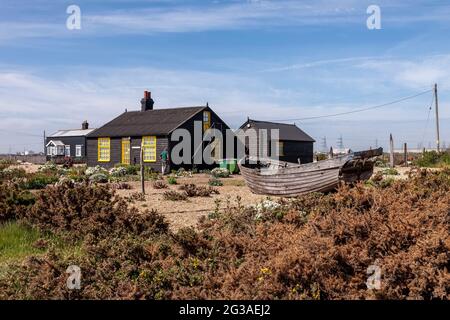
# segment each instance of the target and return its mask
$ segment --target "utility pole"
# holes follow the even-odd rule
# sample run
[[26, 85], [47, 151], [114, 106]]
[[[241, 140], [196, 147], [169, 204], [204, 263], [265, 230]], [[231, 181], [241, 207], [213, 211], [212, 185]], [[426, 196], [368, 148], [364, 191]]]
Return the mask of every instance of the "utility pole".
[[394, 168], [395, 164], [394, 159], [394, 143], [392, 134], [390, 134], [390, 168]]
[[437, 152], [440, 152], [440, 138], [439, 121], [439, 117], [438, 102], [438, 98], [437, 85], [436, 83], [434, 87], [435, 103], [436, 122], [436, 135], [437, 141], [436, 139]]

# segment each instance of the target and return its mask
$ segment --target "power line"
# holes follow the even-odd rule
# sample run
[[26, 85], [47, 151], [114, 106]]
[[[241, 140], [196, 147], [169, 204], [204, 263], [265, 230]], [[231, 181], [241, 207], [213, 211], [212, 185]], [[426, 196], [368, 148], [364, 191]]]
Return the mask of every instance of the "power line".
[[359, 109], [346, 112], [332, 114], [317, 116], [301, 118], [292, 119], [272, 120], [266, 120], [269, 121], [279, 122], [300, 121], [316, 119], [324, 118], [333, 117], [350, 114], [366, 111], [384, 107], [412, 99], [425, 94], [433, 91], [433, 89], [429, 89], [420, 93], [402, 98], [386, 103], [369, 107]]
[[4, 129], [0, 129], [0, 131], [7, 132], [7, 133], [11, 133], [23, 136], [36, 137], [42, 138], [42, 135], [31, 134], [29, 133], [22, 132], [16, 131], [12, 131]]

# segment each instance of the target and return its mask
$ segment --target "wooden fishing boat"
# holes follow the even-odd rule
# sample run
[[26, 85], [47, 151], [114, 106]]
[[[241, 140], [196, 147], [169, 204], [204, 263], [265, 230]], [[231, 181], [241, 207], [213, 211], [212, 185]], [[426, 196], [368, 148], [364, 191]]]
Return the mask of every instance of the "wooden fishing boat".
[[373, 172], [374, 163], [372, 159], [377, 156], [382, 155], [383, 149], [379, 149], [356, 152], [313, 163], [303, 164], [297, 164], [278, 161], [270, 159], [261, 159], [249, 158], [243, 159], [238, 163], [241, 173], [252, 192], [259, 194], [290, 197], [313, 192], [325, 192], [336, 188], [340, 181], [344, 181], [348, 183], [369, 179]]

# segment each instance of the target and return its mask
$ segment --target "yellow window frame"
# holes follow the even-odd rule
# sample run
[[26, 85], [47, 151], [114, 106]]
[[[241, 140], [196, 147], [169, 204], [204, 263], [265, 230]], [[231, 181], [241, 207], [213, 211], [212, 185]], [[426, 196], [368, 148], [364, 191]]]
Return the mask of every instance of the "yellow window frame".
[[98, 162], [110, 162], [110, 153], [111, 155], [110, 148], [110, 138], [98, 138]]
[[209, 111], [203, 111], [203, 130], [206, 131], [211, 127], [211, 112]]
[[157, 160], [156, 148], [157, 144], [157, 140], [156, 136], [145, 136], [141, 138], [143, 139], [142, 140], [143, 156], [144, 162], [156, 162]]
[[130, 165], [131, 161], [131, 146], [130, 139], [128, 138], [123, 138], [122, 141], [122, 152], [121, 163], [124, 164]]

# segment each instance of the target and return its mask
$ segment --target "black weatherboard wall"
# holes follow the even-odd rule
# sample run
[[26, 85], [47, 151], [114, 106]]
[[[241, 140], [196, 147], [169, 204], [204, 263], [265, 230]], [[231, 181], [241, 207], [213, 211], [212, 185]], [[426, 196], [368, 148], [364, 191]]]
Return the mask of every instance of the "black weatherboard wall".
[[[247, 154], [260, 157], [266, 157], [264, 156], [275, 157], [271, 153], [273, 144], [279, 143], [270, 137], [271, 130], [275, 129], [279, 130], [279, 140], [282, 144], [282, 153], [279, 157], [280, 162], [281, 161], [296, 163], [308, 163], [313, 162], [314, 153], [313, 152], [313, 145], [315, 140], [294, 124], [290, 124], [278, 123], [248, 119], [240, 128], [245, 131], [249, 129], [255, 130], [257, 134], [257, 140], [246, 139], [245, 146]], [[267, 130], [267, 140], [264, 144], [261, 140], [260, 135], [261, 130]]]
[[[70, 146], [70, 158], [76, 163], [85, 163], [87, 154], [87, 143], [86, 136], [95, 129], [89, 129], [89, 125], [87, 121], [84, 121], [79, 129], [60, 130], [52, 134], [46, 138], [45, 145], [47, 146], [51, 140], [55, 143], [61, 143], [66, 146]], [[48, 161], [62, 162], [66, 158], [64, 154], [60, 155], [52, 156], [48, 155], [48, 147], [46, 147], [45, 152], [47, 160]], [[81, 156], [76, 156], [76, 146], [81, 146]]]
[[72, 158], [75, 158], [76, 152], [76, 145], [80, 145], [82, 146], [81, 150], [82, 154], [81, 158], [85, 160], [86, 152], [86, 137], [82, 136], [76, 136], [72, 137], [47, 137], [46, 140], [46, 145], [51, 141], [60, 141], [65, 145], [70, 145], [70, 153]]
[[[222, 131], [225, 139], [225, 131], [229, 128], [220, 118], [208, 105], [204, 106], [161, 109], [153, 109], [153, 101], [151, 98], [150, 93], [146, 91], [141, 102], [141, 111], [132, 111], [123, 113], [87, 136], [87, 159], [88, 166], [94, 166], [99, 165], [105, 167], [112, 167], [117, 164], [122, 162], [122, 138], [130, 139], [131, 151], [131, 164], [140, 164], [140, 149], [142, 137], [147, 136], [156, 136], [156, 162], [144, 162], [144, 165], [152, 168], [157, 171], [161, 171], [161, 163], [160, 154], [165, 148], [170, 154], [172, 148], [178, 142], [171, 142], [171, 136], [173, 131], [179, 128], [187, 130], [191, 136], [191, 153], [197, 151], [202, 153], [208, 143], [203, 143], [200, 149], [194, 145], [194, 122], [198, 121], [202, 127], [204, 110], [210, 112], [210, 127]], [[110, 138], [110, 161], [106, 162], [102, 162], [98, 161], [98, 138]], [[180, 167], [191, 170], [194, 166], [190, 164], [175, 165], [172, 161], [169, 169], [176, 169]], [[198, 169], [210, 167], [205, 162], [196, 166]], [[226, 150], [226, 143], [225, 141], [222, 150]]]

